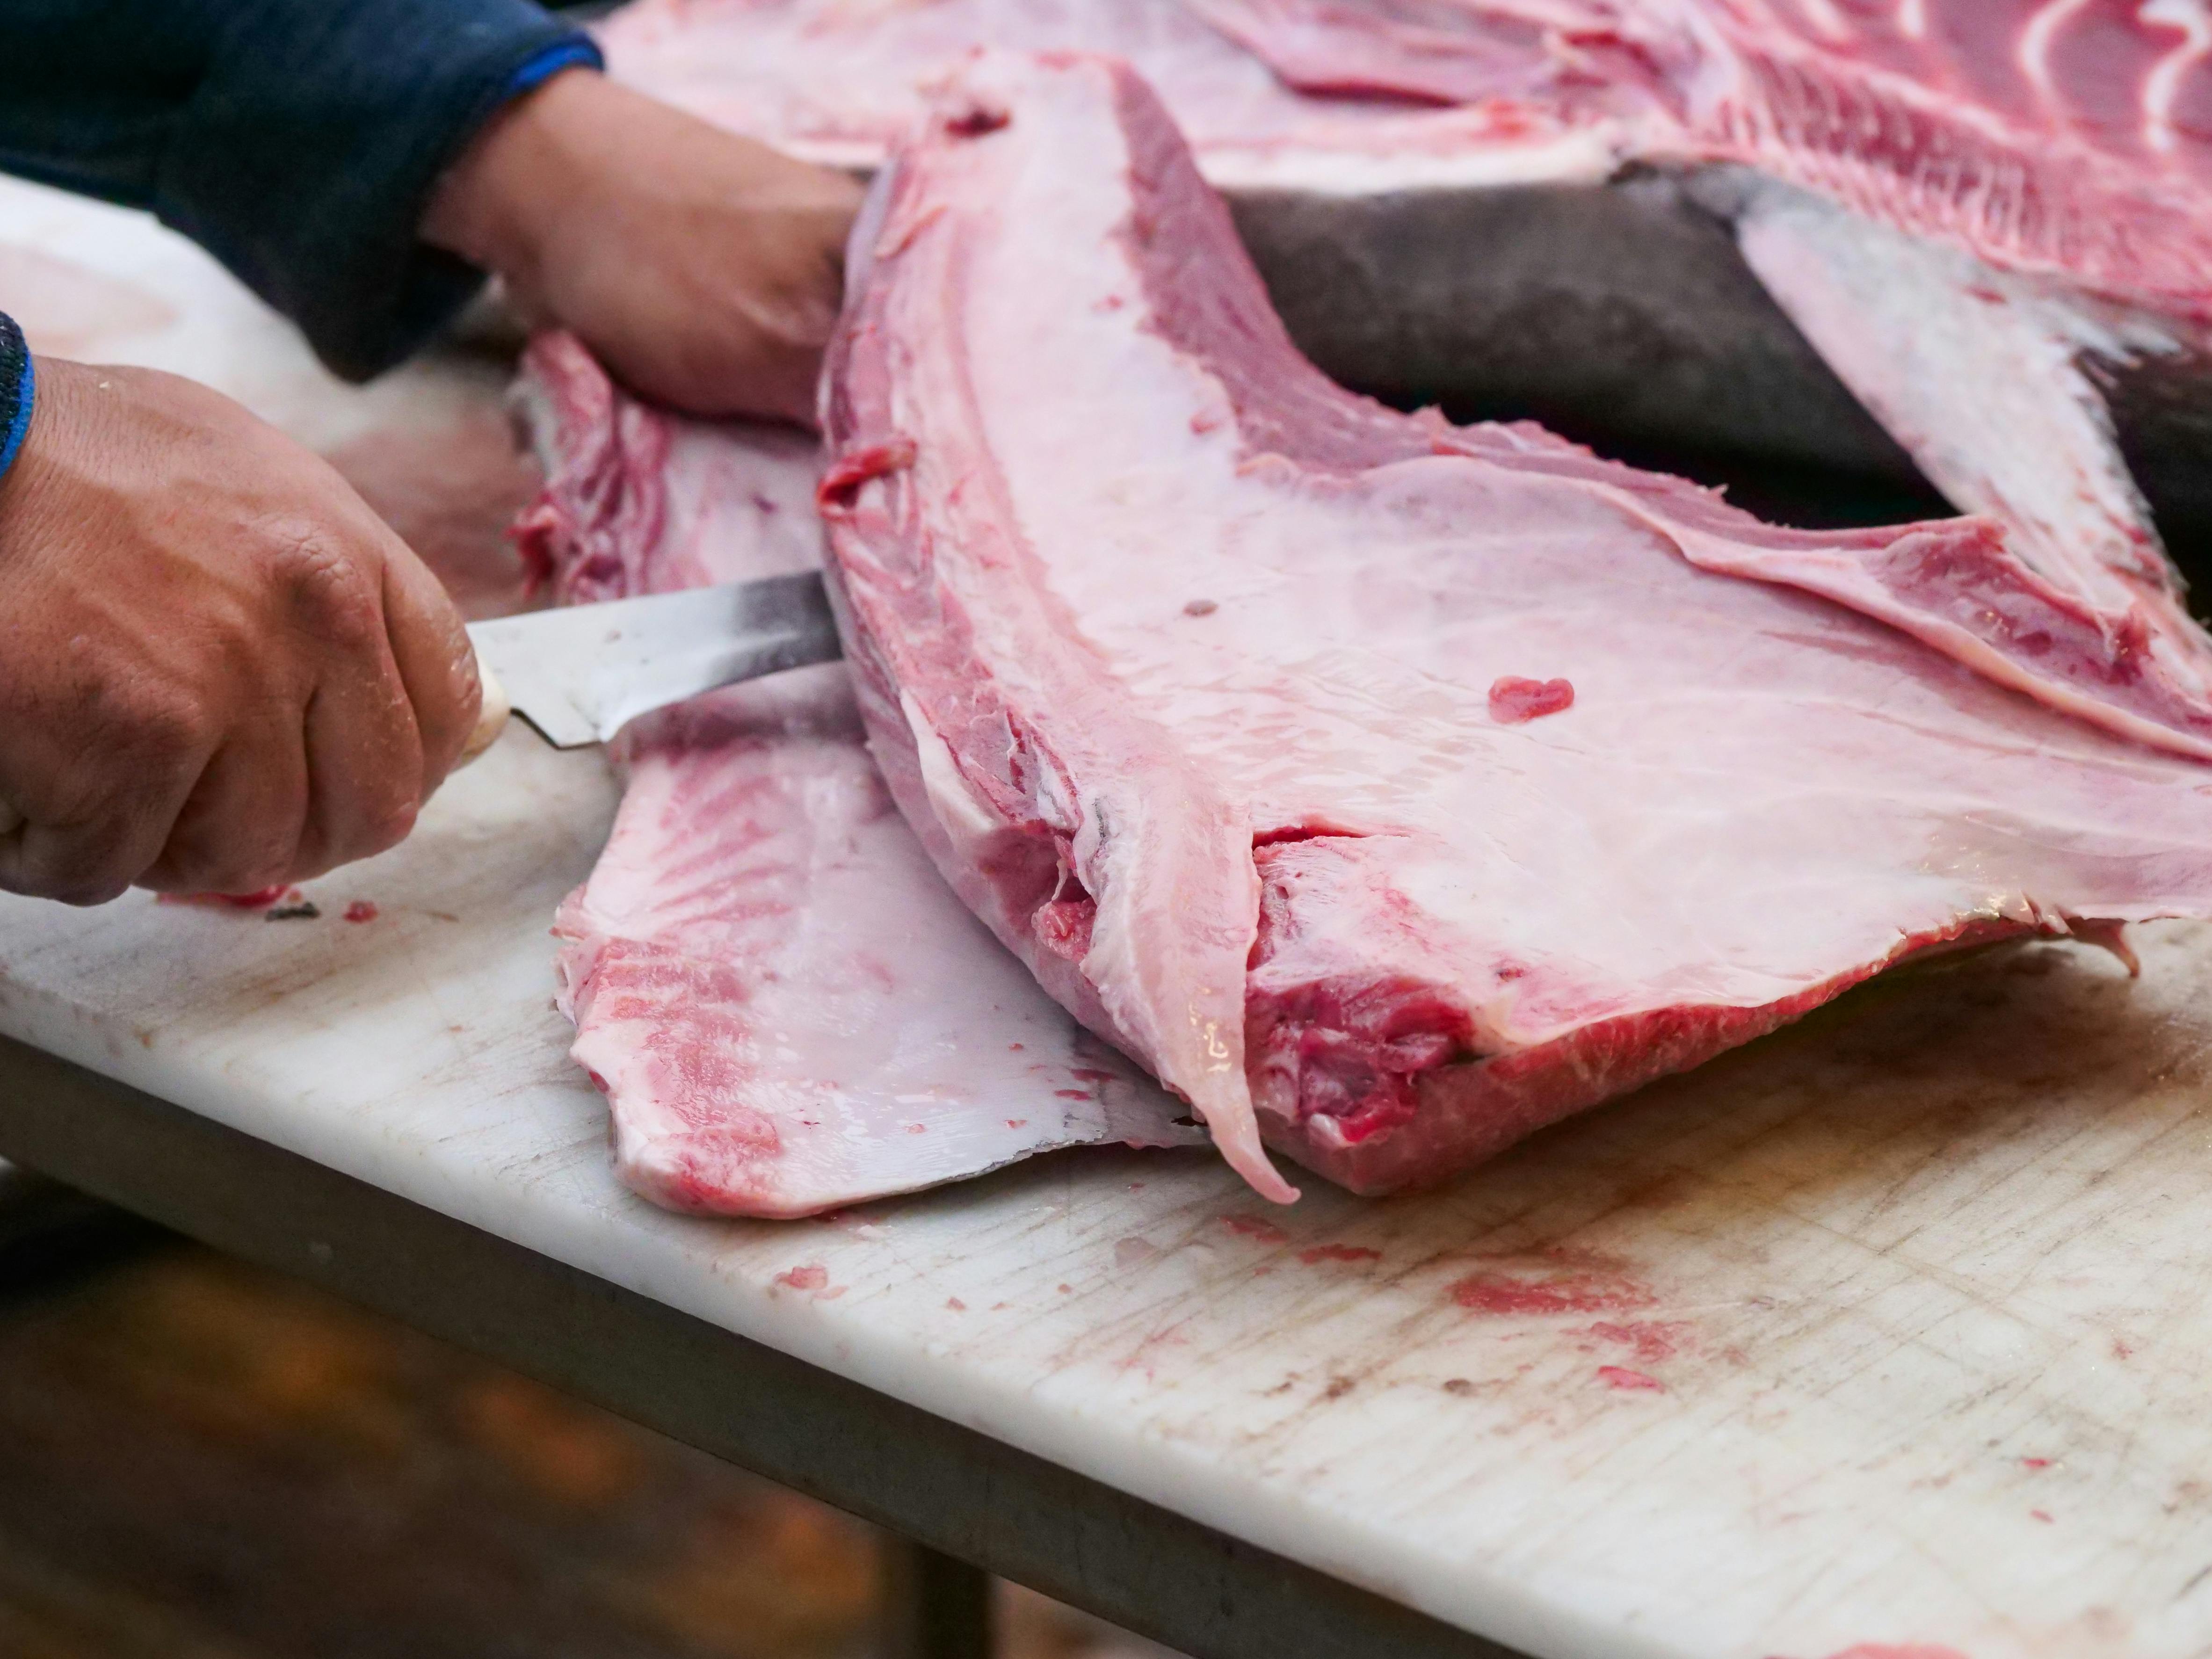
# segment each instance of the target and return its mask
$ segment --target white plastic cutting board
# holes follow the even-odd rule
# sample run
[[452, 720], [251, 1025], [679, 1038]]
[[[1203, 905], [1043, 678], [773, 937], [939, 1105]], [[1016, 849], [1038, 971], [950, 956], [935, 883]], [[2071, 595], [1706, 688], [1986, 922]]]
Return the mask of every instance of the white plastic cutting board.
[[[564, 1057], [545, 927], [605, 834], [614, 793], [595, 755], [555, 756], [518, 732], [440, 795], [406, 847], [312, 886], [320, 917], [287, 922], [131, 896], [91, 914], [0, 899], [0, 1030], [649, 1295], [1546, 1658], [2175, 1659], [2212, 1652], [2212, 929], [2139, 929], [2143, 978], [2073, 947], [2032, 945], [1889, 981], [1776, 1038], [1540, 1137], [1443, 1195], [1368, 1204], [1310, 1183], [1295, 1210], [1266, 1212], [1206, 1154], [1073, 1153], [832, 1220], [786, 1224], [692, 1221], [654, 1212], [611, 1181], [600, 1101]], [[192, 363], [321, 442], [440, 417], [483, 379], [428, 368], [367, 395], [336, 389], [265, 319]], [[256, 313], [206, 263], [142, 222], [12, 185], [0, 191], [0, 237], [131, 281], [161, 303]], [[163, 327], [139, 330], [147, 356], [183, 349]], [[128, 356], [131, 340], [89, 331], [100, 356]]]

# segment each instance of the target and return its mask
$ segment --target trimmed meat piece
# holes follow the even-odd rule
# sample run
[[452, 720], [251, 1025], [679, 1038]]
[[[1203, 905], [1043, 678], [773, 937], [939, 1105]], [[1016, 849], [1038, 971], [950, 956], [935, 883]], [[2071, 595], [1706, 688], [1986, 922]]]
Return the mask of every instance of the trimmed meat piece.
[[[1603, 462], [1534, 428], [1468, 427], [1397, 413], [1343, 392], [1299, 358], [1162, 105], [1125, 65], [1064, 56], [985, 60], [883, 173], [856, 237], [823, 404], [834, 455], [821, 494], [862, 714], [898, 801], [952, 883], [1058, 1000], [1194, 1103], [1228, 1158], [1267, 1195], [1291, 1197], [1261, 1141], [1362, 1192], [1435, 1182], [1538, 1127], [1765, 1032], [1906, 956], [2027, 933], [2111, 935], [2122, 921], [2212, 912], [2212, 771], [2145, 744], [2202, 750], [2194, 710], [2014, 556], [1986, 520], [1822, 534], [1774, 529], [1686, 483]], [[1548, 713], [1500, 720], [1492, 694], [1507, 680], [1544, 687]]]
[[[864, 748], [845, 669], [825, 665], [723, 690], [634, 723], [614, 750], [626, 787], [611, 837], [595, 870], [556, 918], [561, 1006], [578, 1026], [574, 1054], [608, 1097], [621, 1176], [647, 1197], [678, 1210], [788, 1217], [964, 1177], [1053, 1147], [1102, 1143], [1182, 1144], [1182, 1109], [1056, 1008], [947, 890], [893, 807]], [[821, 457], [814, 443], [791, 431], [686, 422], [643, 407], [617, 391], [574, 340], [556, 335], [532, 345], [521, 391], [549, 479], [522, 532], [526, 550], [568, 603], [788, 573], [818, 563], [821, 535], [811, 498]]]

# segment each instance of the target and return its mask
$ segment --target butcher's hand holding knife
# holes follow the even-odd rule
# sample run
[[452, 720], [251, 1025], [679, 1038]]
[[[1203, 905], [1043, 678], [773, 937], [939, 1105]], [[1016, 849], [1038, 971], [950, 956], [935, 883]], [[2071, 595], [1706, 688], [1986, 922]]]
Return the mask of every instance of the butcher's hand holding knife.
[[[367, 379], [430, 339], [493, 272], [529, 322], [568, 327], [642, 396], [695, 413], [810, 420], [814, 374], [838, 304], [842, 245], [860, 192], [848, 177], [798, 163], [607, 82], [589, 40], [524, 0], [33, 0], [0, 10], [0, 168], [160, 212], [295, 319], [333, 369]], [[434, 575], [327, 464], [219, 394], [173, 375], [31, 356], [13, 322], [0, 325], [0, 889], [90, 904], [130, 888], [240, 893], [302, 879], [394, 845], [458, 758], [478, 715], [479, 689], [463, 623]]]

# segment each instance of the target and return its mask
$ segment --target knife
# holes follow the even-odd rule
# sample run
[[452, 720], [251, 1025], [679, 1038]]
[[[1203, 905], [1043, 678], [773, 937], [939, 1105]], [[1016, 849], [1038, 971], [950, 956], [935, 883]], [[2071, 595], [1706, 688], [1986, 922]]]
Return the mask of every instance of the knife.
[[[482, 713], [457, 765], [469, 763], [490, 746], [513, 715], [519, 715], [556, 749], [568, 749], [605, 741], [635, 717], [718, 687], [840, 657], [841, 647], [820, 574], [808, 573], [532, 612], [473, 624], [468, 628], [483, 690]], [[12, 805], [0, 799], [0, 838], [14, 833], [22, 821]]]
[[462, 757], [465, 764], [489, 747], [514, 714], [558, 750], [604, 742], [638, 715], [725, 685], [840, 657], [841, 647], [820, 573], [803, 574], [561, 608], [474, 623], [468, 629], [483, 689], [483, 710]]

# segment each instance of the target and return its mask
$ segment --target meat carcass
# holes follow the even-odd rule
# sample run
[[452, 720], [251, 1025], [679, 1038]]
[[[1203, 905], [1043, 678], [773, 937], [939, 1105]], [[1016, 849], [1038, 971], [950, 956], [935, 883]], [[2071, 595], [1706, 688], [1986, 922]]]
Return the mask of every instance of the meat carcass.
[[2212, 912], [2212, 770], [2111, 732], [2202, 749], [2130, 652], [2016, 561], [1987, 520], [1823, 534], [1773, 529], [1685, 483], [1606, 463], [1534, 428], [1462, 427], [1397, 413], [1340, 390], [1298, 356], [1163, 106], [1125, 66], [1068, 57], [985, 62], [879, 179], [852, 246], [848, 303], [825, 384], [825, 516], [861, 710], [895, 795], [951, 882], [1060, 1001], [1190, 1099], [1233, 1164], [1264, 1194], [1289, 1196], [1261, 1141], [1363, 1192], [1437, 1180], [1545, 1123], [1774, 1028], [1898, 960], [1923, 951], [2037, 932], [2112, 939], [2125, 921]]
[[2041, 273], [2157, 313], [2212, 321], [2212, 16], [2199, 0], [1188, 0], [1190, 3], [1298, 88], [1474, 104], [1496, 97], [1501, 82], [1547, 88], [1555, 106], [1581, 84], [1607, 87], [1613, 105], [1641, 90], [1653, 119], [1638, 148], [1741, 161], [1835, 198], [1873, 218], [1952, 240], [2002, 268]]
[[[1645, 161], [1736, 162], [1753, 176], [1705, 191], [1738, 222], [1747, 258], [1782, 305], [1955, 504], [2004, 518], [2032, 563], [2096, 610], [2108, 629], [2142, 628], [2171, 673], [2212, 690], [2212, 643], [2191, 620], [2086, 363], [2172, 353], [2212, 314], [2212, 137], [2191, 124], [2190, 111], [2212, 105], [2212, 16], [2197, 3], [2114, 9], [2070, 0], [1942, 0], [1843, 7], [1812, 0], [1193, 0], [1296, 85], [1334, 91], [1331, 60], [1360, 63], [1363, 88], [1479, 101], [1498, 60], [1522, 56], [1650, 99], [1634, 146]], [[1489, 73], [1438, 80], [1439, 43], [1455, 42]]]
[[[609, 1097], [618, 1168], [629, 1185], [671, 1208], [788, 1217], [966, 1176], [1046, 1149], [1102, 1142], [1185, 1143], [1179, 1108], [1052, 1004], [948, 891], [891, 805], [864, 748], [844, 668], [830, 665], [719, 692], [634, 723], [617, 747], [626, 787], [609, 847], [556, 920], [561, 1005], [578, 1027], [574, 1054]], [[787, 573], [819, 564], [818, 447], [794, 432], [687, 422], [642, 407], [613, 387], [580, 345], [556, 335], [532, 345], [520, 390], [548, 483], [524, 526], [525, 548], [568, 603]]]
[[[861, 164], [968, 46], [1077, 47], [1124, 54], [1158, 86], [1212, 180], [1237, 198], [1240, 224], [1300, 342], [1335, 377], [1395, 398], [1535, 411], [1589, 436], [1891, 471], [1905, 463], [1835, 380], [1840, 376], [1956, 505], [2005, 517], [2038, 565], [2117, 617], [2138, 593], [2177, 665], [2203, 653], [2178, 611], [2144, 495], [2190, 540], [2212, 532], [2212, 361], [2205, 353], [2205, 140], [2191, 115], [2208, 84], [2201, 6], [1964, 0], [1814, 6], [1802, 0], [913, 0], [861, 7], [817, 0], [641, 0], [608, 27], [617, 72], [771, 140]], [[1316, 96], [1287, 104], [1255, 90], [1231, 39]]]
[[1218, 184], [1362, 191], [1590, 173], [1611, 168], [1607, 135], [1585, 120], [1532, 104], [1510, 110], [1413, 108], [1397, 101], [1342, 102], [1304, 98], [1180, 0], [648, 0], [622, 9], [601, 30], [612, 66], [620, 76], [710, 120], [768, 139], [799, 155], [830, 165], [869, 167], [921, 117], [931, 92], [978, 49], [1109, 52], [1137, 64], [1170, 103]]

